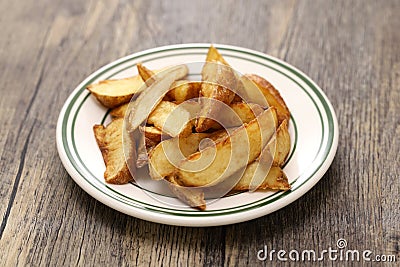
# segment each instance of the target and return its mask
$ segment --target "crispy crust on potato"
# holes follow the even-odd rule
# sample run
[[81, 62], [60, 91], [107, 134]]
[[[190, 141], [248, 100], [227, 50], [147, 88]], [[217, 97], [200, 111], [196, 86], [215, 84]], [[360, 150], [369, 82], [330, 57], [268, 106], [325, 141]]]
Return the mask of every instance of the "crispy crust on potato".
[[272, 84], [265, 79], [255, 74], [247, 74], [243, 76], [248, 79], [254, 83], [259, 88], [266, 99], [269, 105], [270, 106], [274, 106], [277, 110], [277, 114], [279, 123], [280, 123], [284, 120], [289, 120], [290, 118], [290, 112], [279, 92]]
[[122, 118], [124, 118], [129, 105], [129, 103], [127, 103], [116, 107], [112, 109], [111, 108], [110, 115], [111, 115], [113, 119]]
[[[107, 183], [118, 184], [125, 184], [133, 180], [129, 169], [127, 164], [125, 160], [123, 144], [123, 119], [118, 119], [113, 121], [106, 127], [102, 125], [94, 125], [93, 129], [96, 141], [102, 154], [106, 169], [104, 174], [104, 178]], [[130, 142], [129, 145], [133, 145]]]
[[107, 108], [114, 108], [121, 105], [129, 102], [133, 95], [139, 91], [144, 84], [139, 75], [132, 77], [123, 79], [107, 80], [101, 81], [95, 84], [92, 84], [86, 87], [96, 98], [101, 104]]
[[211, 101], [207, 101], [207, 98], [223, 102], [228, 105], [232, 102], [236, 95], [234, 91], [237, 85], [237, 77], [232, 69], [215, 48], [211, 45], [202, 72], [202, 81], [200, 95], [206, 98], [201, 100], [202, 104], [200, 113], [196, 123], [196, 132], [202, 132], [206, 131], [215, 125], [215, 121], [209, 118], [214, 117], [219, 111], [221, 105], [216, 105]]
[[204, 192], [200, 190], [190, 189], [192, 188], [183, 187], [177, 183], [177, 182], [173, 176], [168, 176], [164, 178], [168, 181], [168, 185], [173, 194], [179, 198], [182, 201], [187, 204], [191, 207], [196, 208], [202, 211], [206, 210], [206, 203], [204, 199]]
[[[276, 190], [283, 190], [285, 191], [291, 188], [286, 175], [280, 167], [274, 166], [269, 169], [267, 175], [263, 179], [256, 189], [259, 190], [265, 190], [269, 189]], [[233, 191], [246, 191], [251, 189], [251, 183], [253, 179], [256, 172], [257, 168], [260, 163], [259, 161], [255, 161], [247, 166], [242, 176], [238, 182], [232, 190]]]
[[[237, 171], [253, 161], [258, 157], [262, 149], [274, 133], [276, 125], [276, 110], [272, 107], [258, 116], [257, 118], [233, 131], [229, 138], [224, 139], [215, 145], [215, 147], [208, 147], [201, 151], [190, 155], [187, 159], [183, 160], [175, 171], [174, 174], [178, 182], [186, 186], [209, 186], [219, 182], [234, 174]], [[237, 155], [231, 158], [232, 143], [241, 147], [247, 146], [247, 139], [249, 143], [249, 154], [240, 155], [239, 150]], [[193, 166], [193, 161], [200, 159], [204, 162], [212, 162], [207, 167], [201, 170], [192, 171], [190, 166]], [[243, 157], [247, 158], [245, 165], [241, 166]]]

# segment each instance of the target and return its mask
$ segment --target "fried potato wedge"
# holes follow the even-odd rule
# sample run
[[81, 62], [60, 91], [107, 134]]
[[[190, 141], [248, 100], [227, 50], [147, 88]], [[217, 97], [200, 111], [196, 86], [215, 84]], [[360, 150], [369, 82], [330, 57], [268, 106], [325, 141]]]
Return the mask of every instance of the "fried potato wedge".
[[117, 119], [113, 121], [106, 127], [102, 125], [94, 125], [93, 129], [96, 140], [103, 157], [106, 166], [106, 170], [104, 174], [105, 181], [108, 183], [117, 184], [123, 184], [127, 183], [133, 179], [129, 170], [124, 153], [124, 145], [128, 152], [128, 153], [132, 153], [128, 158], [134, 159], [136, 151], [135, 152], [134, 142], [127, 141], [123, 145], [123, 119]]
[[[290, 151], [291, 146], [290, 141], [290, 137], [288, 129], [288, 121], [284, 120], [279, 126], [274, 137], [271, 138], [271, 139], [264, 149], [262, 153], [268, 151], [273, 157], [272, 165], [281, 167], [283, 166]], [[260, 161], [268, 164], [270, 163], [270, 159], [261, 156]]]
[[202, 80], [200, 92], [201, 100], [201, 110], [198, 118], [196, 122], [196, 132], [202, 132], [206, 131], [215, 125], [215, 121], [211, 119], [219, 112], [220, 105], [214, 105], [215, 102], [206, 100], [208, 98], [222, 102], [229, 105], [235, 97], [235, 92], [237, 84], [237, 77], [233, 70], [227, 63], [215, 48], [211, 45], [205, 63], [202, 70]]
[[173, 88], [168, 92], [166, 96], [171, 100], [169, 101], [173, 101], [177, 104], [179, 104], [187, 100], [199, 97], [201, 85], [201, 82], [195, 81], [193, 82], [185, 80], [179, 80], [172, 84], [171, 88]]
[[144, 133], [140, 138], [138, 145], [137, 153], [136, 166], [137, 168], [141, 168], [148, 164], [148, 150], [152, 149], [151, 148], [151, 146], [147, 147], [147, 145], [150, 143], [146, 142], [146, 140]]
[[[263, 78], [257, 75], [253, 74], [248, 74], [243, 77], [243, 81], [248, 80], [252, 82], [257, 86], [264, 96], [267, 101], [269, 106], [273, 106], [277, 109], [277, 113], [279, 124], [284, 120], [290, 120], [290, 112], [279, 92], [273, 85]], [[246, 81], [245, 83], [246, 87]]]
[[[254, 189], [261, 190], [271, 189], [274, 190], [283, 190], [285, 191], [291, 188], [286, 175], [280, 167], [273, 166], [266, 172], [263, 171], [263, 168], [258, 168], [259, 160], [249, 164], [246, 168], [242, 176], [238, 182], [232, 190], [233, 191], [239, 191], [256, 190]], [[259, 179], [261, 176], [262, 182], [256, 186], [258, 188], [252, 188], [252, 181], [255, 179]]]
[[[238, 128], [231, 133], [229, 138], [224, 139], [215, 145], [215, 147], [208, 147], [201, 151], [192, 154], [186, 159], [182, 160], [174, 174], [178, 182], [185, 186], [211, 186], [222, 181], [255, 160], [259, 155], [262, 149], [266, 144], [274, 133], [276, 128], [276, 113], [275, 109], [271, 107], [258, 116], [257, 118]], [[206, 167], [199, 170], [197, 167], [206, 165], [206, 163], [210, 163]], [[245, 148], [249, 148], [247, 153]]]
[[241, 102], [237, 102], [235, 103], [231, 103], [229, 106], [231, 110], [228, 110], [224, 108], [221, 108], [216, 116], [217, 121], [212, 121], [215, 123], [211, 125], [211, 129], [215, 130], [219, 130], [223, 128], [229, 128], [241, 126], [243, 123], [247, 123], [254, 119], [258, 115], [262, 113], [266, 109], [257, 104]]
[[241, 98], [240, 96], [236, 94], [234, 98], [231, 103], [238, 103], [243, 102], [242, 96]]
[[181, 79], [187, 75], [188, 71], [187, 66], [183, 65], [179, 65], [170, 68], [164, 71], [162, 76], [156, 76], [156, 81], [149, 86], [146, 90], [146, 93], [141, 93], [136, 100], [132, 104], [132, 110], [129, 114], [129, 130], [133, 131], [139, 127], [146, 119], [167, 93], [169, 90], [171, 85], [177, 80]]
[[200, 190], [183, 187], [177, 183], [174, 177], [172, 176], [168, 176], [164, 179], [166, 179], [169, 187], [173, 194], [176, 196], [182, 201], [187, 204], [191, 207], [196, 208], [202, 211], [206, 210], [206, 203], [204, 199], [204, 192]]
[[113, 119], [122, 118], [124, 118], [129, 105], [129, 103], [127, 103], [122, 105], [121, 105], [112, 109], [111, 108], [110, 115], [111, 115]]
[[192, 133], [192, 128], [193, 124], [190, 120], [190, 113], [185, 109], [171, 102], [167, 101], [161, 101], [151, 114], [149, 116], [147, 120], [147, 124], [152, 124], [163, 132], [173, 137], [174, 137], [180, 134], [186, 136]]
[[250, 103], [249, 104], [242, 102], [237, 102], [239, 103], [234, 103], [230, 104], [230, 107], [239, 118], [240, 120], [238, 121], [236, 116], [231, 116], [234, 115], [233, 113], [229, 114], [220, 114], [221, 118], [220, 119], [225, 127], [235, 127], [240, 126], [244, 123], [248, 123], [249, 122], [255, 118], [265, 110], [260, 106], [256, 104]]
[[146, 126], [138, 128], [140, 129], [140, 130], [149, 141], [150, 139], [153, 143], [158, 144], [163, 139], [168, 139], [169, 137], [168, 135], [164, 134], [161, 130], [156, 127], [152, 126]]
[[184, 159], [198, 150], [199, 144], [202, 139], [210, 135], [206, 133], [195, 133], [185, 137], [176, 137], [171, 139], [165, 140], [158, 144], [155, 148], [150, 151], [149, 156], [149, 167], [150, 175], [154, 180], [159, 180], [173, 173], [176, 167], [175, 165]]
[[206, 57], [206, 61], [209, 62], [219, 62], [225, 65], [229, 66], [229, 65], [222, 56], [216, 48], [212, 45], [211, 45], [209, 49]]
[[143, 127], [139, 127], [139, 131], [141, 132], [141, 135], [139, 139], [138, 151], [137, 154], [138, 154], [136, 164], [137, 168], [141, 168], [146, 165], [147, 165], [148, 161], [148, 153], [158, 144], [163, 140], [167, 140], [171, 137], [167, 135], [157, 128], [153, 126], [145, 126]]
[[139, 91], [143, 87], [144, 83], [139, 75], [128, 78], [123, 79], [111, 80], [105, 80], [98, 83], [87, 86], [87, 88], [96, 98], [102, 105], [108, 108], [114, 108], [121, 105], [129, 102], [133, 95]]
[[154, 72], [142, 65], [142, 63], [138, 63], [137, 66], [138, 71], [139, 75], [146, 84], [148, 86], [149, 86], [155, 82], [155, 72]]

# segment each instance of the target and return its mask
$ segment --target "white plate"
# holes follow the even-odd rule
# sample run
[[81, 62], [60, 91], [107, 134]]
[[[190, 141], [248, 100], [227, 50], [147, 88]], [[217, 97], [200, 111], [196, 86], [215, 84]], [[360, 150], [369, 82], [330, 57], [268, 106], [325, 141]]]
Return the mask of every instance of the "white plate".
[[[304, 194], [316, 184], [328, 169], [336, 152], [338, 140], [338, 130], [337, 121], [332, 105], [319, 87], [303, 73], [287, 63], [262, 53], [238, 47], [223, 45], [215, 45], [232, 67], [242, 73], [254, 73], [266, 78], [279, 90], [292, 114], [289, 129], [292, 141], [292, 149], [284, 169], [292, 186], [292, 190], [285, 192], [263, 192], [243, 193], [223, 198], [207, 206], [207, 211], [200, 211], [178, 205], [178, 206], [165, 203], [180, 204], [179, 200], [144, 190], [134, 184], [120, 185], [104, 184], [103, 173], [105, 168], [101, 155], [94, 138], [92, 129], [93, 125], [109, 121], [108, 111], [99, 104], [85, 88], [89, 84], [109, 78], [121, 78], [137, 74], [136, 63], [143, 62], [147, 67], [156, 69], [174, 64], [203, 61], [210, 44], [185, 44], [156, 48], [133, 54], [115, 61], [103, 67], [85, 79], [73, 92], [67, 100], [60, 113], [57, 126], [57, 146], [60, 157], [67, 171], [79, 186], [96, 199], [116, 210], [135, 217], [159, 223], [187, 226], [215, 226], [242, 222], [266, 215], [283, 207], [294, 201]], [[158, 201], [164, 198], [166, 202]]]

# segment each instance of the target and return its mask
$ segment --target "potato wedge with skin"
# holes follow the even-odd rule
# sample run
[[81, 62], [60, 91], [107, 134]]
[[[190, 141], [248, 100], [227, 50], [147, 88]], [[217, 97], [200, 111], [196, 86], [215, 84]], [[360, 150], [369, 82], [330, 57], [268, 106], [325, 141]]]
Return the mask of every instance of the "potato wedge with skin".
[[153, 126], [145, 126], [143, 127], [139, 127], [139, 131], [141, 132], [141, 135], [139, 139], [138, 150], [137, 155], [138, 153], [136, 164], [137, 168], [141, 168], [146, 165], [147, 165], [148, 161], [148, 155], [151, 150], [158, 144], [163, 140], [168, 140], [166, 139], [172, 138], [171, 137], [165, 134], [160, 130], [157, 128]]
[[[276, 112], [274, 108], [270, 108], [262, 113], [257, 118], [233, 131], [229, 138], [224, 139], [213, 147], [208, 147], [201, 151], [191, 155], [180, 163], [174, 174], [178, 182], [185, 186], [210, 186], [222, 181], [255, 160], [259, 155], [262, 149], [266, 144], [274, 133], [276, 128]], [[211, 163], [207, 167], [200, 170], [192, 168], [195, 165], [204, 166], [207, 162]], [[248, 153], [245, 151], [248, 146]]]
[[172, 89], [168, 92], [166, 96], [171, 100], [169, 101], [174, 101], [177, 105], [187, 100], [199, 97], [201, 85], [201, 82], [195, 81], [193, 82], [185, 80], [179, 80], [181, 81], [177, 81], [170, 87], [174, 89]]
[[163, 132], [173, 137], [180, 134], [186, 136], [192, 133], [192, 128], [193, 124], [190, 120], [190, 113], [183, 108], [171, 102], [167, 101], [161, 101], [157, 107], [152, 111], [147, 120], [147, 124], [152, 124]]
[[206, 57], [206, 61], [209, 62], [219, 62], [225, 65], [229, 66], [229, 65], [222, 56], [216, 48], [212, 45], [211, 45], [209, 49]]
[[214, 124], [210, 128], [214, 130], [218, 130], [224, 128], [229, 128], [241, 126], [243, 123], [247, 123], [254, 119], [258, 115], [262, 113], [266, 109], [257, 104], [241, 102], [236, 102], [229, 105], [230, 109], [235, 112], [229, 112], [225, 108], [221, 108], [219, 112], [216, 116], [217, 121], [214, 121]]
[[200, 190], [183, 187], [177, 183], [174, 177], [172, 176], [168, 176], [164, 179], [166, 179], [169, 187], [173, 194], [179, 198], [182, 201], [187, 204], [191, 207], [196, 208], [202, 211], [206, 210], [206, 203], [204, 199], [204, 192], [200, 191]]
[[156, 72], [154, 72], [142, 65], [142, 63], [138, 63], [137, 66], [138, 71], [139, 75], [146, 84], [148, 86], [149, 86], [155, 82], [155, 76], [154, 78], [155, 73]]
[[201, 141], [199, 145], [199, 151], [201, 151], [206, 148], [214, 145], [217, 143], [221, 142], [225, 139], [228, 138], [228, 134], [229, 134], [236, 130], [238, 128], [227, 128], [229, 129], [224, 129], [218, 130], [212, 133]]
[[231, 103], [239, 103], [243, 102], [243, 100], [240, 96], [236, 94], [234, 98]]
[[136, 76], [128, 78], [115, 80], [105, 80], [98, 83], [87, 86], [87, 88], [96, 98], [102, 105], [108, 108], [114, 108], [123, 104], [127, 103], [131, 100], [132, 96], [140, 90], [144, 84], [140, 76], [136, 75]]
[[149, 144], [150, 143], [146, 142], [146, 138], [143, 134], [140, 138], [140, 139], [138, 142], [137, 157], [136, 162], [136, 166], [137, 168], [141, 168], [148, 164], [148, 151], [151, 150], [151, 146], [147, 147]]
[[[267, 153], [273, 155], [272, 165], [282, 167], [284, 164], [289, 153], [291, 148], [289, 131], [288, 130], [288, 121], [284, 120], [279, 126], [276, 132], [276, 134], [269, 142], [263, 150], [262, 154]], [[270, 159], [261, 157], [260, 160], [265, 163], [270, 163]]]
[[129, 105], [129, 103], [127, 103], [120, 106], [116, 107], [112, 109], [111, 108], [110, 115], [111, 115], [113, 119], [122, 118], [124, 118]]
[[112, 121], [106, 128], [102, 125], [94, 125], [93, 129], [96, 140], [103, 157], [106, 166], [106, 170], [104, 174], [105, 181], [108, 183], [117, 184], [125, 184], [133, 180], [124, 155], [124, 145], [126, 149], [132, 153], [127, 159], [131, 159], [134, 160], [136, 151], [135, 152], [134, 142], [126, 141], [123, 145], [123, 119], [119, 119]]
[[138, 144], [137, 155], [136, 166], [137, 168], [141, 168], [148, 164], [148, 155], [152, 149], [160, 143], [160, 141], [155, 141], [148, 138], [143, 134], [139, 139]]
[[164, 134], [161, 130], [156, 127], [152, 126], [145, 126], [143, 127], [139, 127], [140, 130], [149, 141], [150, 139], [153, 143], [158, 144], [162, 140], [171, 138], [168, 135]]
[[279, 123], [280, 123], [284, 120], [290, 120], [290, 112], [285, 103], [279, 92], [273, 85], [263, 78], [257, 75], [253, 74], [245, 74], [244, 78], [249, 80], [255, 84], [260, 90], [266, 99], [269, 105], [270, 106], [274, 106], [277, 110], [277, 114]]
[[261, 163], [258, 161], [249, 164], [246, 168], [241, 178], [232, 190], [233, 191], [246, 191], [252, 189], [251, 184], [257, 171], [257, 175], [262, 175], [261, 178], [264, 177], [262, 181], [255, 190], [265, 190], [269, 189], [274, 190], [290, 190], [291, 187], [289, 183], [286, 175], [280, 167], [274, 166], [269, 169], [266, 173], [259, 172], [256, 170], [260, 170], [257, 165]]
[[177, 137], [163, 141], [150, 151], [149, 156], [149, 167], [150, 175], [154, 180], [159, 180], [173, 173], [175, 169], [174, 163], [175, 165], [184, 159], [198, 150], [198, 147], [201, 140], [210, 135], [205, 133], [195, 133], [185, 137]]
[[219, 105], [214, 105], [212, 101], [207, 101], [207, 98], [217, 100], [229, 105], [235, 97], [235, 92], [237, 85], [237, 77], [235, 73], [215, 48], [211, 46], [208, 52], [207, 58], [202, 70], [202, 81], [200, 93], [201, 99], [200, 99], [202, 106], [199, 116], [196, 122], [196, 132], [202, 132], [206, 131], [215, 125], [215, 121], [211, 119], [219, 112]]
[[240, 119], [240, 124], [237, 124], [237, 118], [232, 118], [227, 114], [221, 114], [221, 120], [224, 126], [227, 127], [235, 127], [239, 126], [244, 123], [248, 123], [249, 122], [255, 118], [265, 110], [260, 106], [256, 104], [249, 103], [249, 104], [242, 102], [238, 102], [240, 103], [234, 103], [230, 104], [230, 108], [235, 112]]
[[164, 71], [160, 76], [156, 75], [156, 81], [147, 88], [146, 89], [146, 93], [141, 93], [138, 97], [132, 104], [131, 110], [129, 114], [129, 130], [132, 131], [136, 130], [146, 119], [154, 109], [158, 105], [169, 90], [170, 86], [177, 80], [181, 79], [187, 75], [188, 71], [187, 66], [183, 65], [179, 65], [170, 68]]

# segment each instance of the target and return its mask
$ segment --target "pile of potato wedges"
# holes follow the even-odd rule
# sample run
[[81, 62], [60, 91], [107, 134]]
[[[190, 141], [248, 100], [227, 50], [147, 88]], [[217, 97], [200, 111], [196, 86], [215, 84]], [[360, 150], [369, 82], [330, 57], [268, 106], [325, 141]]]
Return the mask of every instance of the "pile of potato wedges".
[[107, 126], [94, 124], [93, 131], [106, 166], [104, 178], [107, 183], [122, 184], [134, 182], [137, 168], [147, 168], [151, 179], [167, 181], [171, 191], [181, 200], [191, 207], [205, 211], [207, 193], [222, 184], [229, 184], [228, 188], [221, 192], [221, 196], [233, 192], [263, 190], [290, 190], [290, 184], [282, 168], [291, 148], [290, 137], [288, 129], [290, 113], [278, 90], [264, 78], [254, 74], [242, 75], [233, 70], [215, 47], [211, 46], [206, 57], [202, 70], [200, 82], [187, 80], [189, 70], [186, 65], [169, 66], [155, 70], [151, 70], [141, 64], [137, 64], [138, 75], [122, 79], [101, 81], [86, 87], [104, 107], [109, 108], [112, 121]]

